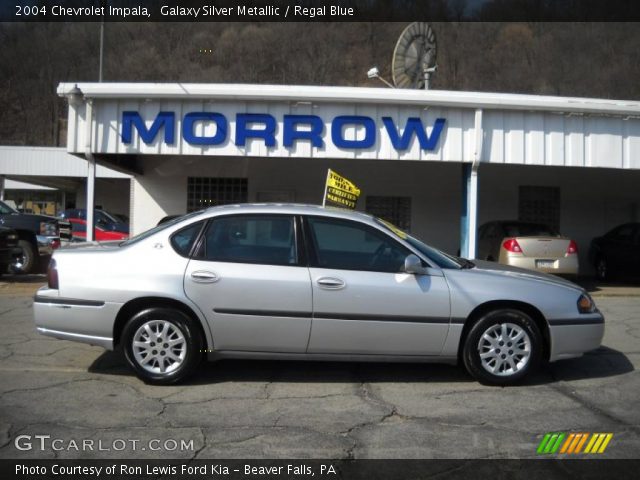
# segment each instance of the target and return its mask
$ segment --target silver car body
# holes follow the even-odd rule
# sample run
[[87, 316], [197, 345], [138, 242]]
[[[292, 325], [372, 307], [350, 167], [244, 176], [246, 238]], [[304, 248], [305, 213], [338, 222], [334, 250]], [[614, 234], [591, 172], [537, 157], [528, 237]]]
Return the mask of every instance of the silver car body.
[[[213, 208], [180, 220], [130, 245], [121, 246], [117, 243], [94, 243], [70, 246], [56, 251], [54, 257], [59, 275], [59, 289], [40, 288], [34, 300], [35, 323], [40, 333], [58, 338], [89, 343], [112, 349], [116, 346], [128, 306], [160, 301], [178, 303], [193, 313], [201, 323], [209, 359], [226, 358], [285, 358], [331, 360], [437, 361], [456, 362], [465, 324], [479, 309], [508, 305], [522, 306], [543, 319], [547, 358], [551, 361], [578, 356], [600, 345], [604, 331], [604, 320], [600, 312], [578, 313], [578, 298], [586, 293], [581, 287], [557, 277], [481, 261], [473, 268], [439, 268], [429, 257], [371, 217], [361, 213], [303, 205], [253, 205], [247, 204]], [[422, 274], [391, 273], [275, 265], [263, 265], [196, 260], [179, 255], [170, 244], [171, 236], [186, 226], [207, 218], [246, 214], [276, 214], [335, 218], [367, 225], [387, 235], [423, 260], [427, 266]]]

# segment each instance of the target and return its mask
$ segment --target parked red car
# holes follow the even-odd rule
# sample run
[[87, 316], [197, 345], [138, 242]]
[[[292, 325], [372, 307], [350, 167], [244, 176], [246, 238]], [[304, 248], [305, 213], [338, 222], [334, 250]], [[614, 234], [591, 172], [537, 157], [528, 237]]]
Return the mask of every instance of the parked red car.
[[[129, 235], [126, 233], [104, 229], [99, 226], [94, 226], [94, 240], [99, 241], [104, 241], [123, 240], [128, 239]], [[71, 223], [72, 229], [72, 239], [76, 241], [86, 241], [86, 220], [75, 218], [70, 218], [67, 220]]]

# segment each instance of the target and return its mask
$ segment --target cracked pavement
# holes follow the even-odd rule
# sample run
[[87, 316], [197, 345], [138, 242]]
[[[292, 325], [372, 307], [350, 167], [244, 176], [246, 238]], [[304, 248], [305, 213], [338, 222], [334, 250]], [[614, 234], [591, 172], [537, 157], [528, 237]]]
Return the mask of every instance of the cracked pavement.
[[[131, 374], [119, 352], [106, 352], [100, 348], [42, 337], [36, 333], [32, 318], [32, 297], [40, 281], [3, 285], [0, 289], [0, 380], [0, 458], [174, 458], [178, 459], [241, 458], [532, 458], [543, 434], [550, 431], [612, 432], [614, 436], [603, 458], [638, 458], [640, 453], [640, 377], [637, 370], [640, 359], [640, 297], [602, 297], [596, 301], [608, 320], [603, 347], [580, 358], [544, 366], [528, 383], [517, 387], [485, 387], [472, 380], [460, 367], [435, 364], [381, 364], [259, 361], [226, 361], [203, 364], [197, 375], [184, 385], [161, 387], [146, 385]], [[50, 435], [61, 448], [55, 450], [48, 441], [43, 450], [33, 436], [33, 449], [17, 450], [15, 440], [18, 435]], [[70, 447], [71, 440], [81, 445], [84, 440], [93, 441], [93, 449], [78, 450]]]

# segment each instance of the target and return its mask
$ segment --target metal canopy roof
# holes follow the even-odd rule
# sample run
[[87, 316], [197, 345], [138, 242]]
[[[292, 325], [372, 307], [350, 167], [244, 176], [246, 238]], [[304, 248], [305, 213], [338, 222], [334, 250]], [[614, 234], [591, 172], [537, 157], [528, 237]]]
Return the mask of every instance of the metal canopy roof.
[[632, 117], [640, 117], [640, 101], [584, 98], [479, 92], [377, 88], [318, 86], [242, 84], [144, 83], [60, 83], [57, 92], [60, 96], [72, 96], [76, 87], [80, 89], [85, 98], [106, 99], [169, 99], [182, 99], [187, 98], [266, 101], [309, 102], [342, 102], [380, 104], [411, 105], [508, 110], [545, 111], [585, 114], [616, 115]]

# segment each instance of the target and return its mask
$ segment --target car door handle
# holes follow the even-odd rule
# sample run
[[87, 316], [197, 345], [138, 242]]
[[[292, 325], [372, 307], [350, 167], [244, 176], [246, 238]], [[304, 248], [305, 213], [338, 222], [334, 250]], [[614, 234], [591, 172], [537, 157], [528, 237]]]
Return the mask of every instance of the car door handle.
[[218, 281], [219, 277], [215, 273], [207, 271], [195, 271], [191, 273], [191, 277], [194, 282], [201, 283], [213, 283]]
[[345, 287], [345, 282], [341, 279], [330, 277], [320, 277], [316, 282], [321, 288], [328, 289], [336, 290], [341, 289]]

